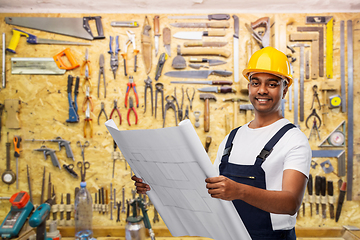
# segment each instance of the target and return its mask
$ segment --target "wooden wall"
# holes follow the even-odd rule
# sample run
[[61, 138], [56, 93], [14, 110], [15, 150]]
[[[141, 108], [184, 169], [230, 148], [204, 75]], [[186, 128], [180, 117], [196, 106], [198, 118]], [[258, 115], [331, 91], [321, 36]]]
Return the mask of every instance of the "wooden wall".
[[[150, 100], [146, 103], [147, 109], [144, 114], [144, 81], [147, 77], [144, 69], [141, 50], [138, 59], [138, 71], [133, 73], [133, 46], [128, 47], [129, 59], [128, 74], [134, 76], [140, 103], [136, 109], [139, 119], [138, 124], [134, 125], [134, 116], [130, 117], [132, 125], [128, 125], [126, 118], [127, 110], [124, 106], [127, 79], [124, 75], [123, 60], [120, 54], [124, 52], [124, 44], [127, 38], [126, 32], [127, 28], [117, 28], [109, 26], [111, 21], [124, 21], [137, 20], [141, 27], [129, 29], [136, 33], [136, 48], [141, 49], [140, 34], [144, 21], [145, 14], [101, 14], [106, 39], [91, 41], [92, 46], [70, 46], [71, 50], [80, 65], [85, 60], [85, 49], [88, 48], [91, 67], [92, 97], [94, 104], [94, 111], [90, 114], [93, 121], [93, 138], [84, 138], [83, 134], [84, 118], [85, 114], [81, 111], [82, 103], [85, 95], [80, 89], [78, 99], [80, 123], [65, 123], [68, 116], [67, 81], [68, 75], [80, 76], [80, 68], [69, 71], [63, 75], [11, 75], [11, 57], [51, 57], [64, 49], [62, 45], [30, 45], [25, 42], [25, 38], [21, 38], [15, 54], [6, 53], [6, 88], [1, 89], [0, 98], [1, 104], [6, 99], [20, 99], [21, 103], [19, 118], [21, 122], [21, 129], [8, 129], [5, 124], [8, 114], [3, 112], [0, 151], [0, 173], [5, 170], [7, 131], [11, 142], [13, 135], [19, 135], [24, 139], [53, 139], [58, 136], [70, 141], [75, 158], [75, 162], [66, 157], [65, 150], [56, 153], [61, 165], [75, 163], [81, 160], [81, 150], [76, 145], [76, 141], [84, 142], [89, 141], [90, 145], [85, 151], [85, 159], [90, 162], [91, 166], [87, 173], [87, 186], [93, 196], [102, 186], [109, 190], [111, 182], [117, 191], [117, 201], [122, 200], [121, 189], [125, 186], [126, 198], [130, 198], [134, 186], [130, 178], [130, 168], [125, 169], [125, 160], [116, 161], [114, 178], [112, 178], [113, 161], [111, 155], [113, 148], [113, 141], [104, 124], [105, 120], [103, 115], [98, 126], [97, 119], [100, 109], [100, 103], [104, 102], [108, 117], [112, 109], [114, 100], [118, 100], [118, 106], [122, 116], [122, 124], [117, 126], [122, 130], [147, 129], [161, 128], [163, 123], [161, 118], [160, 101], [158, 101], [157, 118], [152, 117]], [[306, 203], [306, 211], [304, 217], [301, 208], [297, 223], [297, 227], [338, 227], [344, 225], [360, 225], [359, 195], [360, 153], [359, 124], [357, 120], [359, 113], [359, 94], [360, 88], [357, 82], [359, 78], [359, 43], [360, 15], [355, 13], [326, 13], [321, 15], [334, 16], [333, 55], [334, 77], [328, 81], [334, 81], [339, 87], [332, 93], [340, 94], [340, 21], [353, 20], [354, 44], [354, 155], [354, 174], [353, 201], [345, 201], [339, 222], [329, 218], [329, 211], [326, 220], [315, 214], [315, 207], [313, 206], [314, 215], [310, 217], [309, 203]], [[33, 151], [43, 144], [23, 141], [19, 161], [19, 190], [13, 184], [9, 186], [0, 182], [0, 197], [9, 196], [21, 190], [28, 190], [26, 170], [28, 164], [30, 170], [34, 203], [39, 205], [40, 199], [43, 168], [46, 167], [46, 184], [50, 172], [59, 204], [61, 194], [70, 193], [73, 204], [75, 187], [79, 187], [80, 179], [74, 179], [63, 169], [59, 170], [52, 165], [50, 159], [44, 160], [42, 153]], [[209, 149], [209, 158], [214, 161], [219, 145], [227, 133], [225, 129], [225, 115], [229, 114], [232, 123], [233, 107], [232, 102], [223, 102], [222, 98], [239, 97], [246, 97], [246, 80], [240, 75], [240, 82], [234, 84], [237, 94], [216, 94], [217, 102], [210, 102], [211, 124], [209, 133], [203, 131], [203, 121], [204, 103], [196, 92], [193, 107], [189, 114], [191, 122], [195, 123], [193, 111], [201, 111], [200, 122], [201, 126], [195, 130], [204, 145], [206, 136], [212, 136], [212, 142]], [[305, 26], [305, 14], [252, 14], [237, 14], [240, 19], [240, 46], [239, 63], [240, 73], [246, 66], [248, 55], [246, 44], [251, 40], [253, 52], [260, 49], [244, 25], [261, 17], [269, 16], [273, 24], [275, 18], [287, 25], [286, 30], [287, 40], [290, 33], [295, 33], [298, 26]], [[171, 78], [164, 76], [165, 72], [173, 70], [171, 64], [176, 54], [176, 45], [183, 45], [184, 40], [171, 38], [171, 57], [167, 59], [159, 81], [165, 85], [164, 96], [174, 94], [174, 86], [177, 90], [176, 96], [181, 100], [181, 87], [192, 89], [202, 85], [190, 85], [170, 84]], [[328, 110], [325, 125], [320, 127], [321, 140], [309, 139], [312, 149], [317, 149], [320, 142], [343, 120], [347, 121], [347, 115], [338, 108]], [[115, 81], [110, 68], [109, 36], [120, 36], [119, 66]], [[311, 170], [312, 176], [319, 175], [326, 176], [327, 180], [333, 180], [336, 187], [334, 194], [337, 201], [339, 192], [337, 185], [339, 178], [346, 182], [346, 177], [337, 177], [337, 159], [330, 159], [335, 169], [333, 173], [325, 174], [319, 165]], [[116, 214], [114, 210], [114, 220], [109, 220], [110, 215], [93, 213], [94, 225], [120, 227], [125, 226], [125, 215], [121, 214], [121, 223], [116, 222]], [[312, 87], [315, 83], [319, 86], [327, 79], [323, 77], [316, 80], [305, 80], [305, 119], [311, 112], [312, 95]], [[100, 89], [100, 97], [97, 97], [97, 90], [100, 54], [104, 54], [107, 95], [104, 99], [102, 82]], [[19, 28], [39, 37], [84, 42], [85, 40], [19, 27]], [[25, 16], [42, 17], [80, 17], [88, 15], [74, 14], [1, 14], [0, 18]], [[160, 18], [161, 34], [164, 27], [170, 27], [172, 33], [190, 30], [171, 27], [169, 24], [177, 20], [169, 20], [164, 13]], [[224, 48], [232, 52], [233, 19], [231, 17], [225, 40], [229, 42]], [[6, 200], [0, 200], [0, 220], [4, 219], [11, 206]], [[10, 42], [12, 26], [0, 21], [0, 28], [6, 35], [6, 44]], [[233, 72], [233, 55], [226, 59], [219, 57], [216, 58], [227, 61], [227, 65], [213, 67], [213, 69], [225, 69]], [[153, 46], [152, 69], [149, 75], [153, 82], [154, 91], [156, 65], [158, 60]], [[294, 77], [299, 78], [299, 48], [293, 55], [297, 60], [293, 63]], [[175, 126], [174, 113], [170, 109], [166, 115], [166, 127]], [[236, 111], [239, 126], [246, 123], [245, 112]], [[285, 117], [293, 121], [293, 110], [289, 111], [288, 100], [286, 106]], [[11, 151], [11, 168], [15, 172], [15, 158], [12, 144]], [[305, 122], [300, 122], [300, 128], [308, 137], [311, 131], [305, 127]], [[159, 55], [165, 51], [161, 35], [159, 46]], [[56, 143], [45, 143], [48, 148], [57, 149]], [[325, 105], [325, 96], [319, 91], [320, 102]], [[155, 14], [147, 14], [152, 26]], [[185, 94], [183, 111], [189, 103]], [[155, 227], [166, 227], [161, 220]], [[212, 75], [208, 80], [222, 79]], [[312, 159], [319, 164], [325, 159]], [[274, 24], [270, 31], [275, 38]], [[151, 206], [149, 214], [152, 220], [153, 212]], [[119, 119], [115, 117], [115, 123], [119, 124]], [[208, 41], [219, 40], [210, 37]], [[81, 75], [81, 85], [84, 80]], [[94, 24], [91, 22], [94, 33]], [[151, 33], [154, 37], [153, 27]], [[188, 66], [186, 70], [192, 70]], [[227, 80], [233, 80], [232, 76]], [[79, 169], [75, 168], [78, 174]]]

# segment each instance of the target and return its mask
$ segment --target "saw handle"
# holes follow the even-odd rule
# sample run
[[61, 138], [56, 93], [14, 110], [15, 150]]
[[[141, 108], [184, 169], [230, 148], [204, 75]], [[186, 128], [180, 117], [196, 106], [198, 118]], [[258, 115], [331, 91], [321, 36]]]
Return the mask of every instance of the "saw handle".
[[[102, 23], [101, 18], [101, 16], [96, 16], [94, 17], [83, 17], [83, 25], [86, 31], [90, 33], [91, 36], [95, 39], [105, 39]], [[93, 36], [89, 23], [90, 20], [95, 20], [98, 36]]]
[[[70, 48], [66, 48], [66, 49], [62, 51], [54, 56], [53, 57], [54, 60], [57, 65], [60, 69], [71, 70], [76, 68], [80, 66], [79, 64], [72, 53], [71, 54]], [[71, 65], [72, 66], [66, 66], [62, 59], [63, 56], [66, 56], [68, 60]]]
[[251, 25], [252, 29], [255, 29], [259, 27], [263, 27], [267, 28], [269, 27], [270, 19], [269, 17], [263, 17], [261, 18], [260, 18], [254, 22], [251, 22]]
[[9, 44], [7, 48], [6, 47], [6, 51], [8, 51], [12, 53], [16, 53], [16, 51], [15, 51], [18, 44], [21, 36], [24, 36], [29, 37], [30, 34], [27, 33], [21, 30], [14, 28], [12, 30], [12, 34], [13, 34]]

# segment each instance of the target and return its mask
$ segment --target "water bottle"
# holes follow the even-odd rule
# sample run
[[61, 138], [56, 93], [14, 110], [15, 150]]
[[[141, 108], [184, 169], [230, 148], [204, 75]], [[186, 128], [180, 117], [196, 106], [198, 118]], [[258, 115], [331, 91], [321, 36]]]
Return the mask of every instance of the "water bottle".
[[86, 187], [86, 182], [81, 182], [80, 185], [80, 189], [75, 198], [75, 240], [89, 240], [91, 239], [93, 235], [92, 226], [92, 200], [91, 196]]

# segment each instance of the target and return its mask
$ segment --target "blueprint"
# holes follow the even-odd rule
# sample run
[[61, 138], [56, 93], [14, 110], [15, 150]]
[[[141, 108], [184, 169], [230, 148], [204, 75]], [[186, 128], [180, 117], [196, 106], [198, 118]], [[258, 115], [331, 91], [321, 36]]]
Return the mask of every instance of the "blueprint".
[[211, 238], [217, 240], [244, 240], [251, 239], [232, 202], [213, 198], [207, 193], [205, 178], [216, 176], [216, 172], [194, 128], [189, 120], [182, 121], [179, 126], [159, 129], [131, 130], [119, 131], [112, 119], [104, 123], [136, 176], [142, 178], [144, 182], [150, 185], [151, 189], [147, 194], [162, 218], [172, 235], [176, 237], [183, 236], [195, 236]]

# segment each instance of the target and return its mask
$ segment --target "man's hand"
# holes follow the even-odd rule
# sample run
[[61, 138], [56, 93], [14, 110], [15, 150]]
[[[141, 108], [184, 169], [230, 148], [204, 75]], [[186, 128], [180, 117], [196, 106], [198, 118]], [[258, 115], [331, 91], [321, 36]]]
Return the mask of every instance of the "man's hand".
[[206, 185], [207, 190], [208, 188], [208, 193], [214, 198], [219, 198], [225, 200], [231, 201], [232, 200], [237, 199], [236, 196], [238, 192], [237, 189], [238, 189], [240, 184], [228, 178], [223, 176], [218, 176], [220, 177], [214, 177], [205, 179]]
[[146, 194], [146, 192], [151, 190], [149, 185], [144, 183], [142, 179], [137, 177], [134, 174], [131, 179], [136, 182], [135, 183], [136, 189], [138, 194]]

